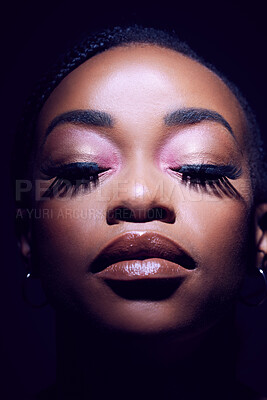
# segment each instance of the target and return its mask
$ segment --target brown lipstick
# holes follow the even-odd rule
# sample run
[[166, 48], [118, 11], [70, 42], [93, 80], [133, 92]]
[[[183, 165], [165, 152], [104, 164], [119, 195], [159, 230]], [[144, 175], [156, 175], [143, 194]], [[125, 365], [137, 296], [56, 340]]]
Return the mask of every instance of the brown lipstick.
[[91, 265], [90, 271], [100, 278], [111, 280], [118, 280], [123, 281], [136, 280], [181, 278], [186, 276], [188, 272], [196, 268], [196, 264], [191, 256], [174, 241], [167, 237], [155, 232], [141, 232], [136, 231], [129, 232], [115, 238], [100, 252]]

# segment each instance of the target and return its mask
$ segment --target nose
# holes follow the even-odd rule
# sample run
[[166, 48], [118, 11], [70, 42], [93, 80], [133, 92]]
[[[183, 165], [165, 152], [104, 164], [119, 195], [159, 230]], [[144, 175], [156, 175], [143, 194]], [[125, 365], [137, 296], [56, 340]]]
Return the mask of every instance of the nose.
[[171, 224], [175, 222], [176, 214], [171, 202], [171, 195], [168, 196], [168, 189], [163, 178], [159, 176], [159, 172], [153, 174], [148, 168], [142, 167], [139, 164], [139, 168], [133, 169], [131, 170], [136, 172], [129, 174], [126, 173], [119, 182], [120, 189], [115, 197], [110, 202], [107, 209], [106, 220], [109, 225], [125, 222], [132, 222], [136, 223], [145, 222], [156, 220]]

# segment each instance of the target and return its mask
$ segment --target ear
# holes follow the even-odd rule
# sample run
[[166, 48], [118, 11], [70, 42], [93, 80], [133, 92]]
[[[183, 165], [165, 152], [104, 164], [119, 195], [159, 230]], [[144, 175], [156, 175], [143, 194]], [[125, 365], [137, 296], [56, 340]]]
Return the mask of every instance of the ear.
[[262, 265], [263, 266], [264, 261], [267, 262], [267, 203], [261, 203], [263, 204], [259, 204], [256, 208], [255, 217], [255, 234], [257, 254], [256, 259], [257, 265], [259, 269]]

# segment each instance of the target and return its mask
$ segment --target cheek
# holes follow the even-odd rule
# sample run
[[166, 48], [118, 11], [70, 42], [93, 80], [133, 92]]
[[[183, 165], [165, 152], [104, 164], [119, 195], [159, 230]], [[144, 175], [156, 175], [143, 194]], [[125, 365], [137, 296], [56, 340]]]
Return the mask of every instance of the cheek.
[[177, 321], [184, 317], [186, 321], [185, 325], [189, 327], [200, 321], [202, 326], [208, 326], [218, 320], [232, 305], [234, 300], [238, 295], [246, 267], [249, 230], [249, 217], [248, 208], [237, 201], [222, 201], [209, 202], [203, 201], [196, 204], [187, 202], [184, 206], [180, 205], [180, 226], [177, 230], [177, 235], [181, 236], [181, 230], [183, 226], [183, 236], [187, 238], [187, 242], [191, 247], [191, 251], [198, 255], [198, 266], [193, 272], [190, 278], [186, 280], [177, 293], [175, 313]]
[[201, 253], [205, 256], [214, 257], [228, 257], [228, 252], [230, 255], [239, 254], [246, 242], [248, 227], [249, 215], [245, 206], [241, 206], [239, 202], [225, 200], [224, 202], [212, 202], [204, 204], [200, 211], [199, 207], [196, 208], [199, 216], [199, 220], [197, 228], [199, 232], [203, 231], [205, 239], [200, 242], [202, 249]]
[[104, 229], [105, 225], [105, 214], [103, 210], [103, 202], [97, 201], [95, 195], [93, 198], [89, 195], [78, 198], [67, 200], [51, 200], [42, 204], [38, 210], [39, 218], [34, 219], [33, 230], [33, 243], [35, 259], [40, 271], [41, 276], [48, 285], [61, 281], [63, 288], [64, 284], [73, 285], [87, 274], [89, 265], [92, 260], [97, 254], [99, 250], [101, 241], [105, 235]]
[[[236, 200], [226, 199], [217, 199], [219, 200], [192, 202], [185, 205], [184, 215], [186, 220], [186, 225], [189, 229], [188, 237], [191, 237], [193, 245], [198, 251], [200, 268], [196, 269], [194, 277], [195, 281], [195, 287], [199, 288], [201, 292], [216, 294], [224, 297], [233, 292], [238, 290], [240, 284], [245, 270], [248, 257], [249, 222], [250, 216], [248, 208], [246, 204]], [[198, 280], [202, 282], [203, 286], [199, 285]]]

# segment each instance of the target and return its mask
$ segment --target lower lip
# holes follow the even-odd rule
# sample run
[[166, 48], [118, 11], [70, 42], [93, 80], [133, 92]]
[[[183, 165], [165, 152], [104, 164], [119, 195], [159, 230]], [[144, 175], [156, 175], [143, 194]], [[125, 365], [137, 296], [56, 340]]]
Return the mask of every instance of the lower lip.
[[175, 278], [182, 277], [187, 270], [181, 266], [173, 262], [164, 259], [154, 258], [151, 258], [143, 260], [128, 260], [115, 263], [109, 266], [103, 270], [94, 275], [105, 279], [114, 280], [125, 280], [125, 281], [141, 279], [158, 279]]

